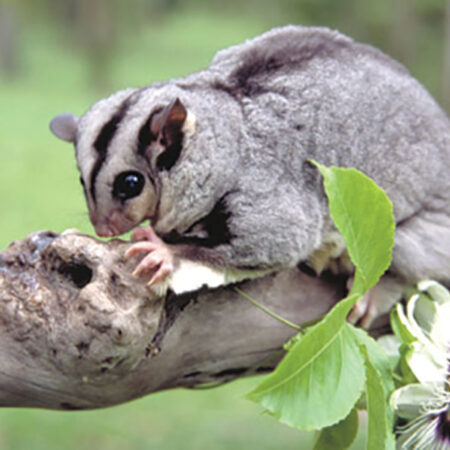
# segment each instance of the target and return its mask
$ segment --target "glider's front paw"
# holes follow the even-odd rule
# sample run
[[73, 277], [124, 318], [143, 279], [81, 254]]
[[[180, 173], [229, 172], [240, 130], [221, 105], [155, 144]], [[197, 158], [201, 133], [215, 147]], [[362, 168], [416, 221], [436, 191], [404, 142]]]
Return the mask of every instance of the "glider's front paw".
[[134, 270], [133, 275], [137, 277], [149, 278], [147, 285], [156, 293], [162, 296], [167, 292], [169, 279], [174, 269], [174, 257], [170, 248], [160, 239], [156, 235], [150, 227], [137, 228], [133, 233], [132, 240], [140, 239], [144, 238], [151, 239], [137, 242], [130, 246], [125, 254], [125, 258], [128, 259], [135, 255], [142, 253], [147, 253]]
[[[360, 326], [365, 329], [369, 329], [374, 320], [378, 317], [389, 312], [394, 305], [401, 299], [406, 288], [407, 284], [398, 280], [392, 276], [386, 275], [358, 301], [351, 311], [348, 317], [349, 322]], [[350, 285], [353, 281], [353, 278], [350, 278]]]

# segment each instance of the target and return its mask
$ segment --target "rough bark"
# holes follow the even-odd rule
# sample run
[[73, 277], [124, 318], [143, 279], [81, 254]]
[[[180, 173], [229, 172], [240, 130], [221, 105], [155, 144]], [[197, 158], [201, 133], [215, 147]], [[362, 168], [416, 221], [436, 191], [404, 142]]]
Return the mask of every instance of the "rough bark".
[[[260, 311], [237, 293], [232, 286], [176, 296], [171, 294], [165, 300], [153, 297], [143, 281], [130, 276], [137, 259], [123, 261], [123, 254], [129, 243], [117, 240], [105, 243], [84, 235], [72, 233], [59, 235], [44, 231], [12, 244], [0, 257], [0, 406], [21, 406], [60, 409], [80, 409], [97, 408], [125, 402], [158, 390], [224, 382], [240, 376], [272, 370], [282, 355], [282, 345], [295, 331]], [[241, 289], [293, 322], [303, 323], [324, 314], [343, 294], [340, 280], [311, 277], [296, 268], [240, 284]]]

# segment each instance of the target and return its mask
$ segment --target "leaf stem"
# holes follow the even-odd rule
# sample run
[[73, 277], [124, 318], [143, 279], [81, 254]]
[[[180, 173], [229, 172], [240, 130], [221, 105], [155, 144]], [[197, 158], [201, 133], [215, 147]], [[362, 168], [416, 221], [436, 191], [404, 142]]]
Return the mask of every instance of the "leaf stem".
[[233, 289], [240, 295], [244, 298], [249, 301], [255, 306], [273, 318], [290, 327], [297, 331], [301, 331], [302, 327], [282, 317], [276, 313], [260, 303], [256, 300], [251, 297], [240, 289], [236, 287]]

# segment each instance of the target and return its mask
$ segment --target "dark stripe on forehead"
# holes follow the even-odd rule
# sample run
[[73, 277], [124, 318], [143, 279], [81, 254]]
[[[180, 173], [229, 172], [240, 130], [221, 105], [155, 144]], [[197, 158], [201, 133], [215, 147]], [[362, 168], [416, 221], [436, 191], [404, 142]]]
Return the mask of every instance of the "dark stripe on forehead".
[[118, 111], [111, 117], [109, 121], [104, 124], [97, 137], [94, 143], [94, 148], [97, 152], [98, 156], [90, 175], [90, 192], [93, 200], [95, 201], [96, 194], [95, 189], [95, 182], [101, 168], [106, 158], [108, 151], [108, 147], [120, 123], [124, 117], [130, 105], [129, 98], [128, 96], [119, 106]]

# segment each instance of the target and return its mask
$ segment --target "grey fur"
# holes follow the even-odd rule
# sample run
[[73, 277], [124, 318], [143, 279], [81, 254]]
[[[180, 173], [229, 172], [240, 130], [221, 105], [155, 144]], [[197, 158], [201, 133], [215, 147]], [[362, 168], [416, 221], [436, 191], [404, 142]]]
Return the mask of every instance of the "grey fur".
[[[448, 118], [422, 86], [399, 64], [372, 47], [356, 43], [349, 38], [328, 29], [289, 26], [276, 29], [252, 40], [219, 52], [207, 69], [186, 77], [148, 86], [144, 89], [119, 92], [95, 105], [80, 119], [77, 136], [77, 159], [83, 178], [88, 181], [96, 160], [94, 143], [102, 128], [117, 112], [125, 100], [127, 105], [109, 142], [107, 153], [96, 179], [97, 200], [92, 199], [86, 186], [91, 217], [109, 214], [119, 207], [108, 193], [115, 175], [126, 168], [143, 169], [153, 185], [152, 213], [144, 212], [136, 222], [150, 217], [157, 233], [176, 242], [179, 253], [225, 267], [244, 268], [276, 268], [294, 265], [308, 258], [332, 228], [319, 174], [306, 161], [309, 157], [324, 164], [358, 168], [371, 177], [386, 190], [392, 201], [398, 226], [392, 271], [411, 280], [427, 277], [448, 281], [450, 272], [450, 124]], [[154, 109], [163, 107], [177, 97], [196, 118], [195, 131], [185, 135], [181, 155], [170, 170], [156, 170], [153, 162], [138, 154], [137, 136]], [[214, 241], [214, 245], [202, 245], [204, 218], [221, 202], [226, 239]], [[138, 225], [126, 220], [129, 227]]]

